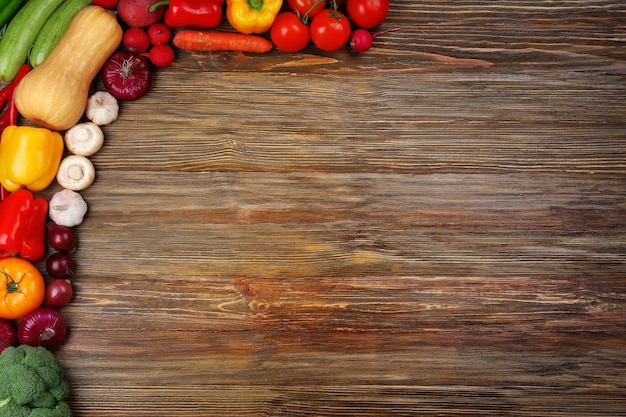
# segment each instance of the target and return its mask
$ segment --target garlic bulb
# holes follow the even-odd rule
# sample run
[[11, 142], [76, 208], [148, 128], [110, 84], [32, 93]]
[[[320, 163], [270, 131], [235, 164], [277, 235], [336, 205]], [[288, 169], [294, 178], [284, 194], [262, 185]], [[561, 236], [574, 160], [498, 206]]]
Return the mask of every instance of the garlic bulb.
[[79, 193], [68, 189], [63, 190], [55, 193], [49, 201], [49, 217], [56, 224], [69, 227], [73, 227], [78, 225], [82, 222], [87, 211], [87, 204]]
[[88, 119], [99, 126], [110, 124], [118, 118], [119, 110], [119, 105], [117, 100], [113, 95], [106, 91], [99, 91], [90, 96], [87, 103], [85, 114]]

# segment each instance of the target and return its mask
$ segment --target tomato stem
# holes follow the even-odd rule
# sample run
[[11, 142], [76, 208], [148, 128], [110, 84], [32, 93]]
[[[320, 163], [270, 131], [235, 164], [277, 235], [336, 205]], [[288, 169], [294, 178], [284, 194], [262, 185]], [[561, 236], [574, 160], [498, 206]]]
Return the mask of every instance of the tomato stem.
[[[300, 17], [299, 15], [299, 17], [301, 21], [305, 24], [307, 24], [308, 20], [308, 17], [311, 11], [312, 11], [320, 4], [326, 1], [327, 0], [317, 0], [316, 2], [312, 4], [312, 6], [308, 9], [306, 13]], [[332, 1], [335, 2], [335, 0]]]
[[17, 292], [19, 288], [19, 283], [14, 281], [12, 277], [11, 277], [9, 273], [3, 270], [1, 272], [4, 276], [6, 280], [6, 285], [7, 293], [11, 294]]
[[[11, 275], [7, 272], [7, 271], [3, 270], [1, 272], [4, 276], [6, 280], [6, 286], [8, 295], [9, 294], [15, 293], [19, 291], [19, 285], [21, 282], [21, 278], [20, 281], [15, 281]], [[22, 276], [22, 280], [26, 274], [26, 273]]]
[[336, 0], [331, 0], [332, 4], [331, 11], [331, 16], [335, 18], [339, 19], [338, 10], [338, 5]]

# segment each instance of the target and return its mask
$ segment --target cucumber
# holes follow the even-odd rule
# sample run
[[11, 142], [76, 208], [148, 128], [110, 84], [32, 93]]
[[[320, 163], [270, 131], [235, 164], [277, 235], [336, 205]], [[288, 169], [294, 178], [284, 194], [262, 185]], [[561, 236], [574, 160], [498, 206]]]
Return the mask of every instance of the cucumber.
[[54, 11], [65, 0], [29, 0], [24, 5], [17, 13], [10, 22], [3, 36], [0, 40], [0, 80], [7, 81], [12, 81], [15, 77], [21, 65], [27, 61], [28, 53], [39, 31], [46, 21]]
[[22, 6], [26, 0], [2, 0], [0, 3], [0, 26], [1, 26], [10, 20], [19, 10]]
[[29, 55], [29, 62], [32, 67], [38, 66], [50, 53], [54, 48], [68, 28], [72, 20], [80, 10], [92, 3], [92, 0], [65, 0], [52, 14], [46, 21], [39, 32], [35, 40]]

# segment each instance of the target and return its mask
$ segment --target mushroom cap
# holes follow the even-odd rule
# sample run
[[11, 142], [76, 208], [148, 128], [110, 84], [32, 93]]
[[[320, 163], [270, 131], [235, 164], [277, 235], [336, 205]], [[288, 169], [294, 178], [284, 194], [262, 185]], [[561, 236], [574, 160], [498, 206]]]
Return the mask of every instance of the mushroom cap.
[[90, 156], [94, 154], [100, 150], [104, 143], [104, 135], [102, 130], [96, 123], [90, 122], [85, 122], [77, 124], [65, 132], [64, 139], [68, 151], [75, 155]]
[[68, 155], [60, 163], [56, 178], [59, 184], [64, 188], [76, 191], [83, 190], [90, 186], [95, 179], [95, 169], [91, 161], [86, 157], [78, 155]]

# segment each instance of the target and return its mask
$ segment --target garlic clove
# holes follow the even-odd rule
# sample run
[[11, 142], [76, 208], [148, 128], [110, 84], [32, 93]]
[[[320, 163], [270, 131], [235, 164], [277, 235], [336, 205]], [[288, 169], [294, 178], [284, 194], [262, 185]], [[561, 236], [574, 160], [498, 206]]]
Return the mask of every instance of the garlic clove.
[[66, 189], [77, 191], [85, 189], [91, 185], [95, 179], [95, 169], [91, 161], [86, 157], [78, 155], [69, 155], [61, 161], [56, 177], [59, 184]]
[[96, 124], [92, 122], [86, 122], [77, 124], [65, 132], [64, 139], [68, 151], [75, 155], [90, 156], [94, 154], [100, 150], [104, 143], [104, 135], [102, 129]]

